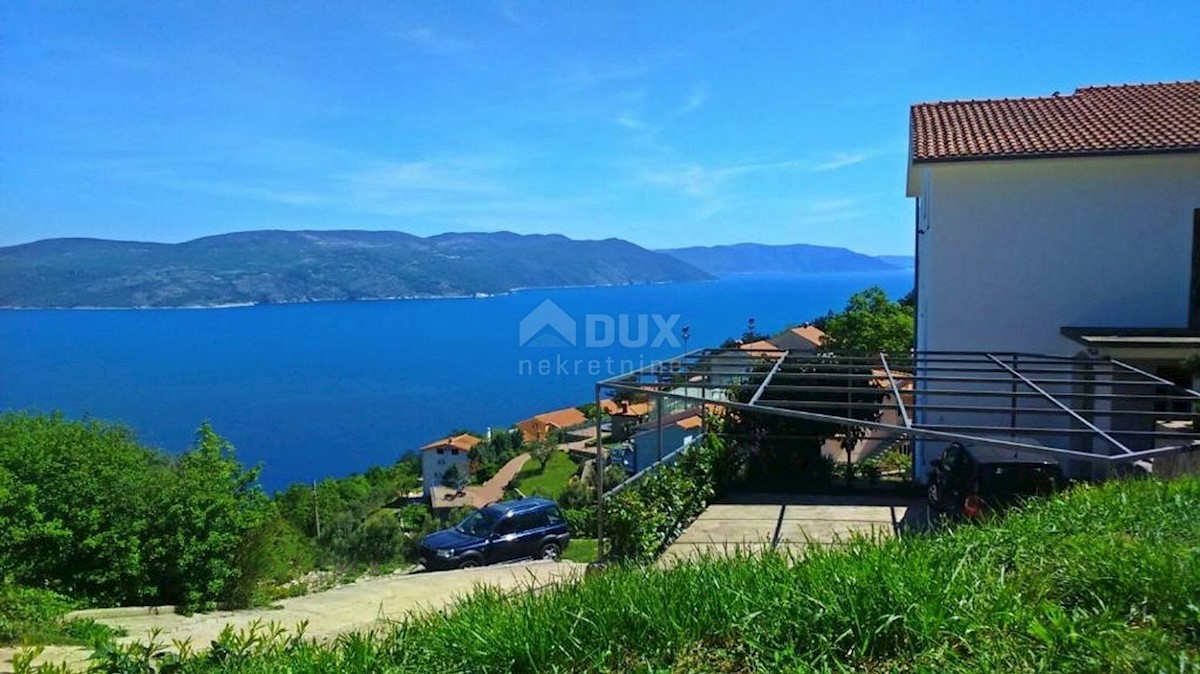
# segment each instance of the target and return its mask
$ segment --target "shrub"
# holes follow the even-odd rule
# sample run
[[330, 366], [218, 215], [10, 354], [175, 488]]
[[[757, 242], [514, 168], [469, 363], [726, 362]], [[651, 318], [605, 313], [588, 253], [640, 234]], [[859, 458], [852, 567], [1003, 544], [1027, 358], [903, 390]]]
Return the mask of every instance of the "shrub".
[[729, 458], [724, 439], [715, 433], [709, 433], [703, 439], [685, 449], [674, 463], [661, 466], [607, 499], [604, 504], [605, 530], [611, 558], [646, 563], [662, 552], [724, 487], [725, 466]]
[[18, 585], [50, 589], [85, 604], [177, 603], [188, 609], [221, 603], [243, 604], [259, 579], [257, 568], [248, 561], [264, 556], [252, 546], [267, 546], [266, 539], [255, 535], [269, 511], [267, 500], [257, 485], [257, 470], [244, 471], [233, 455], [232, 447], [205, 423], [198, 432], [195, 447], [176, 459], [139, 445], [127, 427], [93, 420], [71, 421], [59, 415], [8, 414], [0, 415], [0, 576]]
[[23, 635], [28, 635], [36, 631], [41, 631], [52, 625], [71, 608], [71, 603], [67, 598], [52, 591], [26, 588], [8, 584], [0, 584], [0, 646], [18, 642]]
[[586, 508], [572, 508], [564, 509], [563, 513], [573, 536], [578, 537], [587, 537], [594, 536], [596, 530], [595, 511], [594, 507], [588, 507]]

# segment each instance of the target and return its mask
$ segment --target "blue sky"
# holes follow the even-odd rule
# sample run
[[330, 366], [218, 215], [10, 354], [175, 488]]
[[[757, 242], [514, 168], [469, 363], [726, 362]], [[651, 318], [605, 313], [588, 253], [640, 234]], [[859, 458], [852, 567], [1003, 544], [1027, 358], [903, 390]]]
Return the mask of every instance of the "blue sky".
[[0, 25], [0, 246], [60, 235], [167, 241], [245, 229], [396, 229], [423, 235], [449, 231], [559, 232], [575, 238], [621, 237], [649, 247], [747, 242], [837, 244], [873, 254], [911, 252], [912, 203], [903, 196], [908, 105], [927, 100], [1043, 95], [1098, 84], [1200, 78], [1200, 3], [820, 3], [536, 3], [508, 0], [497, 2], [2, 3]]

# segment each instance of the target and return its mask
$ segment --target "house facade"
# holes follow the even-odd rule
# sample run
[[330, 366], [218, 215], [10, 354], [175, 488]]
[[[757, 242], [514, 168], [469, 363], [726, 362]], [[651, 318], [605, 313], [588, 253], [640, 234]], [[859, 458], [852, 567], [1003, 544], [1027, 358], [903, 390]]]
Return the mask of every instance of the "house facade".
[[470, 450], [481, 442], [480, 438], [467, 434], [461, 434], [457, 436], [447, 437], [430, 443], [421, 448], [423, 496], [428, 499], [435, 490], [442, 487], [445, 474], [452, 467], [456, 468], [461, 482], [465, 483], [469, 481], [470, 473]]
[[[1071, 94], [1032, 98], [931, 103], [912, 106], [907, 195], [916, 199], [916, 347], [918, 351], [1021, 352], [1085, 357], [1114, 356], [1167, 379], [1180, 380], [1179, 359], [1200, 350], [1200, 82], [1082, 88]], [[923, 479], [935, 449], [919, 441], [915, 461], [917, 477]], [[1126, 423], [1098, 413], [1097, 425]]]

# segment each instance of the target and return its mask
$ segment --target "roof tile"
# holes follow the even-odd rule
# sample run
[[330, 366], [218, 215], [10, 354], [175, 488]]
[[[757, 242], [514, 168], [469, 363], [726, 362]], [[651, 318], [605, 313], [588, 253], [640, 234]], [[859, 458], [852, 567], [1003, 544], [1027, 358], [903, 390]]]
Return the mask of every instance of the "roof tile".
[[1032, 98], [937, 102], [913, 105], [911, 113], [911, 153], [913, 162], [929, 161], [1200, 150], [1200, 81], [1088, 87], [1078, 89], [1074, 94]]

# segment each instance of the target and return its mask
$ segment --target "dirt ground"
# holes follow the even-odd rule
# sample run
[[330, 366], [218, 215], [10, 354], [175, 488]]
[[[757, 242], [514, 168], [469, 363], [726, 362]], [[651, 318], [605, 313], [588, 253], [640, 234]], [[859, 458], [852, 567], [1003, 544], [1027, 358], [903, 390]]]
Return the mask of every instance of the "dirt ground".
[[[241, 630], [256, 622], [273, 623], [290, 630], [307, 620], [306, 635], [319, 640], [329, 639], [343, 633], [368, 629], [382, 621], [398, 619], [413, 613], [444, 608], [478, 586], [488, 586], [516, 592], [581, 578], [586, 565], [563, 561], [500, 565], [468, 570], [403, 574], [368, 579], [315, 594], [283, 600], [272, 608], [217, 612], [184, 616], [150, 607], [91, 610], [73, 614], [127, 630], [122, 642], [147, 640], [152, 630], [162, 630], [158, 639], [168, 643], [173, 640], [190, 640], [194, 648], [206, 647], [228, 625]], [[86, 648], [53, 646], [47, 648], [35, 662], [67, 662], [77, 669], [84, 669], [89, 652]], [[13, 672], [13, 656], [18, 649], [0, 648], [0, 674]]]

